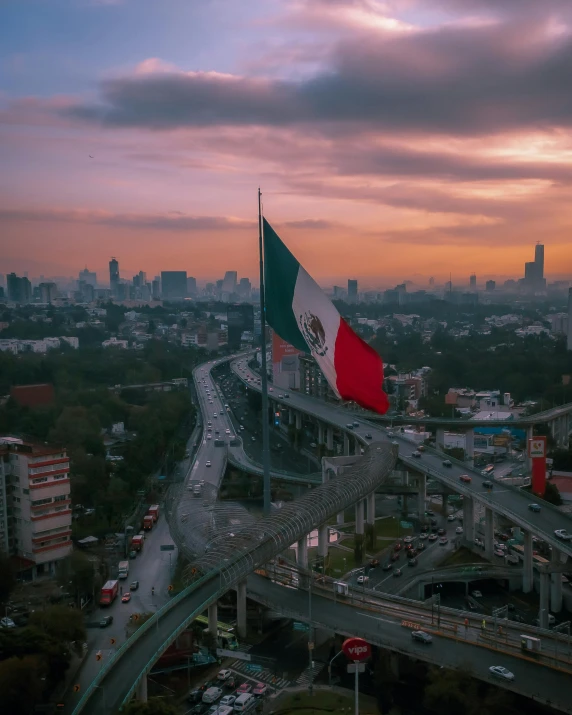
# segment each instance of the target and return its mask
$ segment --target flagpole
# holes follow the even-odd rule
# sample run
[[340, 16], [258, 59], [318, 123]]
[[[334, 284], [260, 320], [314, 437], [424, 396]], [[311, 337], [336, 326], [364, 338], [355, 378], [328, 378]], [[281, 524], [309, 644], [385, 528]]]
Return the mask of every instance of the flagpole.
[[270, 473], [269, 427], [268, 422], [268, 392], [266, 346], [266, 331], [264, 285], [263, 237], [262, 207], [260, 187], [258, 193], [259, 250], [260, 292], [261, 339], [260, 343], [261, 353], [261, 376], [262, 398], [262, 431], [263, 453], [263, 483], [264, 505], [264, 515], [270, 515], [271, 490]]

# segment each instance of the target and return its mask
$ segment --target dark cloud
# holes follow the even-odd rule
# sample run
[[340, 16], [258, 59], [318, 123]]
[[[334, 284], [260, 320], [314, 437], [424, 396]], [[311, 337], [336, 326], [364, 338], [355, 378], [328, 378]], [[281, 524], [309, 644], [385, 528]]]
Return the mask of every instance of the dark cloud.
[[385, 34], [382, 42], [378, 33], [364, 32], [334, 46], [327, 69], [304, 81], [294, 82], [229, 77], [210, 73], [166, 73], [134, 76], [103, 82], [99, 104], [79, 104], [62, 112], [73, 117], [113, 126], [171, 129], [183, 127], [264, 125], [273, 126], [313, 125], [341, 129], [347, 133], [366, 127], [379, 130], [479, 135], [521, 129], [540, 129], [570, 125], [572, 118], [572, 93], [568, 90], [572, 67], [572, 36], [549, 33], [546, 24], [515, 21], [470, 27], [448, 26], [424, 32]]
[[23, 210], [6, 208], [0, 210], [0, 221], [26, 221], [79, 223], [101, 225], [113, 227], [142, 228], [159, 229], [167, 231], [203, 232], [225, 230], [223, 231], [244, 229], [253, 230], [256, 226], [256, 222], [229, 219], [224, 217], [200, 216], [191, 216], [176, 212], [164, 214], [124, 214], [103, 212], [35, 209]]

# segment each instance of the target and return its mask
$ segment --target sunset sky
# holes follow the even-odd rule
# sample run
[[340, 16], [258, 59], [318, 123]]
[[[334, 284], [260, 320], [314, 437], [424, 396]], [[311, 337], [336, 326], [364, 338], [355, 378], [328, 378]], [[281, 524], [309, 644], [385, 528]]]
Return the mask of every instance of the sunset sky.
[[467, 283], [471, 271], [480, 277], [520, 277], [525, 260], [532, 260], [536, 240], [546, 244], [546, 273], [553, 278], [570, 277], [572, 265], [572, 0], [3, 0], [0, 4], [0, 272], [74, 275], [86, 265], [106, 281], [109, 257], [119, 258], [122, 278], [144, 269], [150, 277], [162, 270], [182, 269], [202, 280], [217, 278], [232, 268], [257, 283], [257, 186], [262, 187], [265, 215], [307, 270], [324, 285], [358, 276], [363, 287], [386, 285], [410, 278], [422, 283], [430, 276]]

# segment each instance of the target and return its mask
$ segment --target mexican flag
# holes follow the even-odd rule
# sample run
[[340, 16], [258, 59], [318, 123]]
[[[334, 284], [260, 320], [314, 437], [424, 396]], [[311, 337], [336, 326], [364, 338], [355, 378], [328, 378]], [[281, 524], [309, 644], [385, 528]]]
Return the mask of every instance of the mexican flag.
[[312, 278], [298, 262], [264, 218], [264, 256], [266, 317], [269, 324], [281, 338], [300, 350], [311, 354], [316, 359], [330, 386], [337, 396], [344, 400], [351, 400], [366, 408], [381, 414], [387, 412], [389, 405], [387, 396], [383, 390], [383, 363], [376, 351], [358, 336], [341, 317], [337, 310]]

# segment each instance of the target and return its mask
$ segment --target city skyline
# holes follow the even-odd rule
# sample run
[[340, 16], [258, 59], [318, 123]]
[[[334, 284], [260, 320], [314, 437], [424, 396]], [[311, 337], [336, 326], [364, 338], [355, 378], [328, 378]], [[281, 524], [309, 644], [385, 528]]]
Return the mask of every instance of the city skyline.
[[567, 63], [572, 53], [572, 7], [558, 0], [517, 5], [486, 0], [335, 0], [254, 0], [245, 7], [223, 0], [208, 0], [195, 6], [180, 0], [60, 0], [51, 4], [5, 2], [0, 25], [0, 160], [6, 169], [1, 176], [2, 272], [69, 275], [85, 264], [102, 275], [109, 255], [146, 272], [185, 270], [203, 281], [225, 273], [229, 265], [241, 276], [257, 276], [256, 190], [261, 185], [266, 215], [292, 250], [321, 284], [341, 283], [351, 276], [370, 286], [398, 282], [423, 272], [423, 281], [476, 274], [484, 279], [520, 278], [522, 264], [530, 259], [530, 245], [540, 241], [546, 246], [545, 277], [568, 278], [572, 264], [572, 220], [569, 209], [570, 156]]

